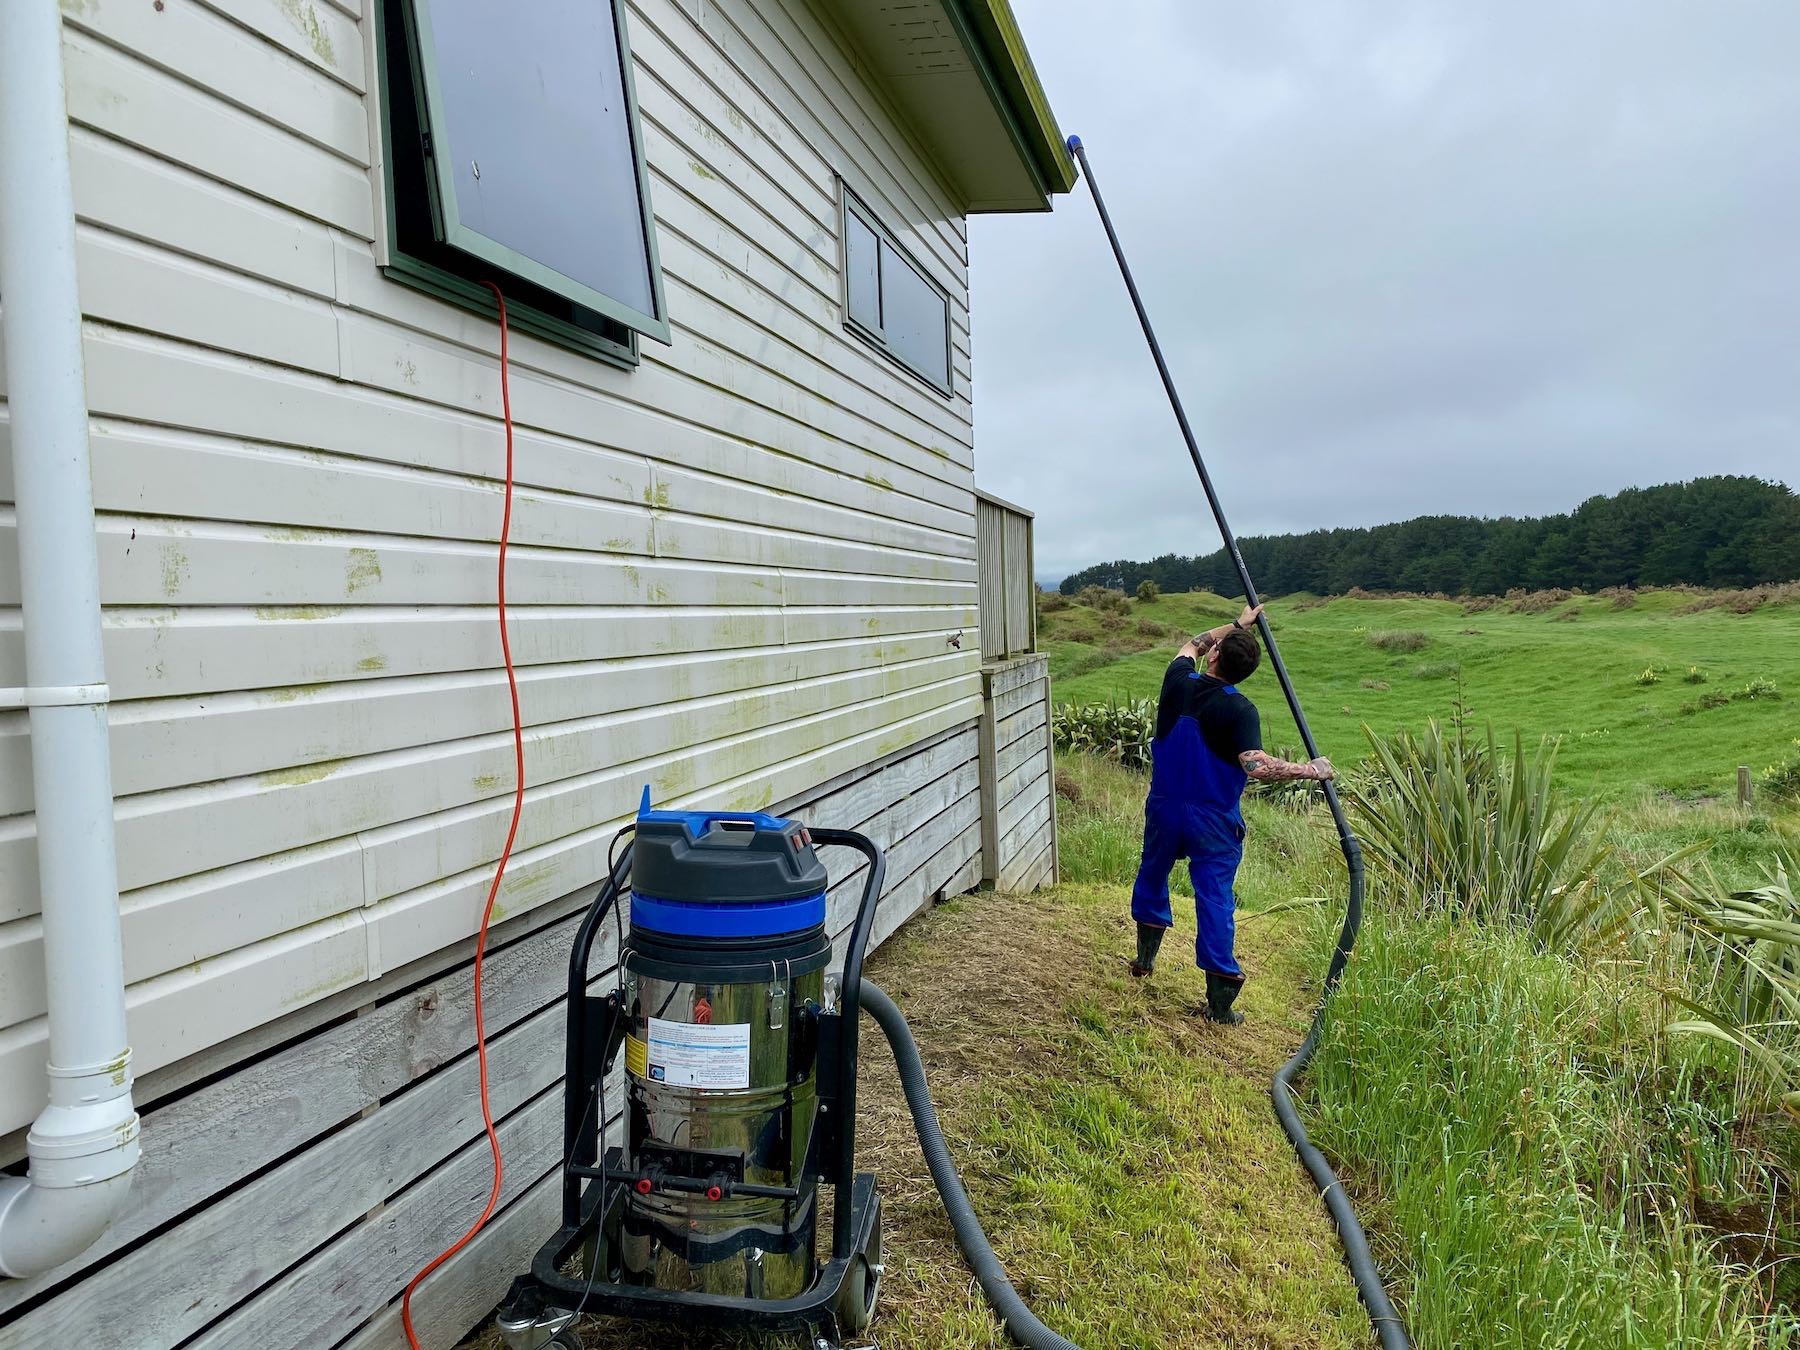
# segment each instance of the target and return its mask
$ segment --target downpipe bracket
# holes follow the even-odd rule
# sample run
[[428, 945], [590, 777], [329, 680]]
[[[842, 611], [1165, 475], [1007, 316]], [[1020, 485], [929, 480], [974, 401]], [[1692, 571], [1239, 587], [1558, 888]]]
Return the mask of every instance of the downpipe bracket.
[[19, 709], [107, 704], [111, 701], [109, 685], [101, 683], [61, 686], [0, 687], [0, 708]]

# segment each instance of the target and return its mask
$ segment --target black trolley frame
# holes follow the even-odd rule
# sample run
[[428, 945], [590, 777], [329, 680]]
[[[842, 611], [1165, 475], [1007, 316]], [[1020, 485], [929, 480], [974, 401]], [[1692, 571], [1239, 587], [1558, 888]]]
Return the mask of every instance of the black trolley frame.
[[[829, 1334], [836, 1339], [849, 1331], [845, 1300], [855, 1292], [850, 1278], [855, 1265], [880, 1248], [880, 1207], [872, 1174], [855, 1172], [856, 1077], [862, 969], [885, 877], [885, 856], [871, 840], [856, 831], [810, 828], [813, 844], [851, 847], [865, 856], [868, 868], [844, 964], [838, 1010], [817, 1012], [818, 1116], [804, 1174], [834, 1187], [831, 1253], [804, 1294], [777, 1300], [658, 1289], [599, 1278], [565, 1275], [562, 1267], [589, 1247], [595, 1260], [615, 1247], [604, 1235], [618, 1232], [628, 1186], [641, 1179], [624, 1168], [623, 1149], [609, 1148], [597, 1167], [576, 1162], [597, 1155], [603, 1112], [592, 1110], [626, 1036], [627, 1018], [620, 988], [601, 995], [589, 992], [588, 966], [594, 941], [609, 910], [620, 903], [633, 849], [626, 845], [590, 904], [572, 943], [568, 977], [561, 1227], [535, 1254], [529, 1272], [516, 1277], [502, 1309], [503, 1317], [556, 1319], [573, 1312], [709, 1326]], [[658, 1176], [654, 1184], [667, 1189], [705, 1191], [708, 1179]], [[860, 1295], [873, 1301], [872, 1285]]]

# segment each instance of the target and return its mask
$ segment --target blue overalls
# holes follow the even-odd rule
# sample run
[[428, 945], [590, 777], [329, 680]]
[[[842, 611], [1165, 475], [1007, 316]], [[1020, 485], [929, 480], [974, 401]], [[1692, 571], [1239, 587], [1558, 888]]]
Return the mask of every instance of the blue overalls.
[[[1164, 928], [1173, 926], [1168, 879], [1176, 860], [1187, 857], [1197, 904], [1196, 960], [1199, 968], [1235, 981], [1244, 978], [1234, 956], [1234, 881], [1242, 856], [1245, 831], [1239, 802], [1248, 777], [1239, 764], [1224, 759], [1206, 745], [1195, 717], [1183, 715], [1166, 735], [1153, 741], [1151, 787], [1146, 803], [1143, 853], [1132, 896], [1132, 918], [1141, 924]], [[1233, 687], [1226, 686], [1219, 697], [1237, 696]], [[1196, 670], [1188, 679], [1202, 678]]]

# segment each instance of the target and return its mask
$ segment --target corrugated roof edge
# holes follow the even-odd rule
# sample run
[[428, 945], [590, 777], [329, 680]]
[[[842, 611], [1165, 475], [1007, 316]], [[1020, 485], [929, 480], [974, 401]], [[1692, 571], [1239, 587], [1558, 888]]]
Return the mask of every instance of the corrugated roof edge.
[[1050, 194], [1071, 192], [1077, 180], [1076, 169], [1026, 45], [1009, 0], [960, 0], [974, 27], [992, 69]]

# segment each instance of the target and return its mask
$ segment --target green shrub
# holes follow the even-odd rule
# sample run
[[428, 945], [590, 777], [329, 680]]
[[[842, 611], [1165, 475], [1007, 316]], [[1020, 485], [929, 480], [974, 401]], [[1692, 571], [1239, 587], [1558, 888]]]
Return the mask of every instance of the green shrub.
[[1645, 668], [1636, 678], [1636, 683], [1640, 686], [1650, 686], [1661, 682], [1660, 668], [1653, 666]]
[[1074, 603], [1070, 598], [1058, 591], [1046, 591], [1040, 590], [1035, 593], [1039, 614], [1057, 613], [1067, 609]]
[[1060, 753], [1085, 753], [1107, 758], [1127, 768], [1143, 768], [1149, 764], [1149, 749], [1155, 726], [1155, 708], [1147, 699], [1058, 705], [1052, 711], [1052, 729], [1056, 749]]
[[1781, 696], [1779, 688], [1774, 680], [1763, 677], [1751, 679], [1742, 689], [1733, 692], [1730, 697], [1735, 701], [1780, 700]]
[[1123, 591], [1094, 585], [1088, 585], [1081, 588], [1076, 597], [1076, 603], [1103, 613], [1123, 614], [1129, 610], [1129, 602]]
[[1420, 912], [1440, 912], [1522, 927], [1544, 948], [1559, 948], [1613, 927], [1617, 921], [1614, 902], [1601, 886], [1599, 872], [1611, 856], [1594, 801], [1567, 802], [1551, 787], [1556, 743], [1547, 739], [1529, 756], [1517, 734], [1510, 754], [1497, 747], [1491, 727], [1482, 741], [1472, 741], [1459, 728], [1448, 733], [1433, 719], [1419, 735], [1403, 729], [1387, 737], [1367, 732], [1375, 756], [1371, 772], [1355, 775], [1346, 789], [1373, 870], [1386, 882], [1390, 893]]
[[1378, 691], [1386, 691], [1392, 687], [1388, 681], [1372, 679], [1364, 679], [1360, 682], [1362, 688]]
[[1430, 639], [1427, 633], [1417, 630], [1372, 631], [1367, 638], [1370, 645], [1380, 650], [1395, 654], [1403, 654], [1416, 652], [1429, 645]]
[[1138, 602], [1149, 603], [1158, 599], [1160, 595], [1160, 589], [1156, 582], [1146, 578], [1138, 584], [1135, 593], [1135, 597]]
[[1705, 672], [1698, 666], [1690, 665], [1683, 677], [1683, 682], [1692, 685], [1704, 684], [1708, 680]]
[[1456, 662], [1425, 663], [1414, 669], [1415, 678], [1427, 680], [1450, 678], [1460, 675], [1460, 664]]
[[[1800, 753], [1791, 754], [1784, 760], [1766, 768], [1761, 776], [1762, 787], [1766, 795], [1777, 801], [1795, 803], [1800, 801]], [[1793, 743], [1800, 747], [1800, 738]]]

